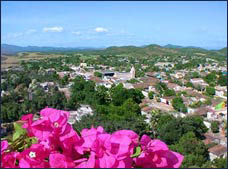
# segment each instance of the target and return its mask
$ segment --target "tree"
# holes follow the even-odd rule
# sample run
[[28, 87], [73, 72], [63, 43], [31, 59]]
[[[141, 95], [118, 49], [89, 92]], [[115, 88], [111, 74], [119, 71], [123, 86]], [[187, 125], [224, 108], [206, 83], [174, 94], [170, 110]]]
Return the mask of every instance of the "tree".
[[193, 89], [193, 84], [191, 82], [187, 82], [186, 85], [186, 87], [192, 87]]
[[212, 165], [217, 168], [227, 168], [227, 158], [217, 158], [212, 161]]
[[109, 116], [105, 115], [102, 115], [95, 112], [93, 116], [87, 115], [83, 116], [80, 121], [78, 121], [72, 126], [78, 131], [80, 131], [85, 128], [89, 128], [92, 126], [96, 127], [101, 126], [105, 129], [105, 131], [110, 133], [114, 132], [118, 130], [132, 130], [137, 133], [141, 136], [144, 134], [146, 134], [150, 136], [150, 131], [149, 131], [147, 123], [144, 120], [146, 119], [141, 116], [132, 116], [126, 119], [114, 119], [106, 118]]
[[101, 78], [102, 77], [102, 73], [98, 72], [94, 72], [94, 76], [100, 77]]
[[2, 82], [1, 85], [1, 89], [2, 91], [6, 91], [8, 87], [8, 86], [6, 82]]
[[165, 142], [169, 145], [172, 144], [176, 143], [182, 135], [182, 131], [180, 125], [181, 127], [181, 120], [179, 119], [174, 119], [162, 125], [162, 127], [159, 127], [157, 128], [158, 138]]
[[187, 133], [183, 135], [180, 139], [177, 144], [170, 146], [170, 148], [174, 151], [176, 151], [184, 155], [185, 157], [183, 162], [181, 168], [188, 168], [192, 166], [202, 166], [209, 158], [209, 153], [204, 143], [195, 136], [194, 132], [187, 132]]
[[227, 75], [220, 75], [218, 79], [217, 83], [222, 86], [227, 86]]
[[139, 89], [131, 89], [127, 90], [128, 92], [128, 98], [132, 98], [135, 102], [139, 104], [139, 102], [140, 104], [143, 98], [144, 100], [144, 95], [143, 95], [141, 90]]
[[216, 73], [217, 72], [213, 71], [212, 72], [205, 76], [204, 79], [209, 85], [210, 83], [215, 81], [216, 79]]
[[190, 105], [188, 106], [192, 108], [197, 108], [201, 106], [203, 103], [200, 101], [198, 101]]
[[141, 115], [141, 110], [138, 104], [134, 102], [135, 101], [131, 98], [128, 99], [123, 103], [122, 108], [124, 112], [124, 116], [127, 118], [129, 118], [136, 115]]
[[211, 98], [207, 98], [205, 102], [203, 103], [207, 105], [211, 105], [212, 103]]
[[74, 84], [71, 86], [72, 96], [71, 94], [71, 99], [75, 102], [89, 104], [91, 105], [96, 104], [97, 100], [95, 98], [95, 83], [92, 81], [87, 81], [82, 77], [78, 76], [73, 80]]
[[128, 98], [128, 94], [127, 89], [123, 88], [123, 84], [118, 84], [118, 85], [112, 88], [111, 89], [110, 93], [112, 101], [112, 102], [115, 106], [119, 106], [123, 104], [124, 101]]
[[195, 136], [200, 139], [202, 139], [205, 137], [202, 135], [208, 131], [208, 129], [203, 122], [203, 117], [199, 116], [187, 116], [181, 119], [182, 123], [181, 128], [182, 126], [182, 133], [193, 132], [194, 132]]
[[154, 98], [154, 94], [156, 94], [152, 91], [151, 91], [148, 93], [149, 99], [153, 99]]
[[187, 112], [187, 108], [185, 106], [183, 102], [183, 99], [180, 97], [175, 97], [172, 101], [172, 105], [174, 108], [176, 110], [180, 112], [185, 112], [183, 113]]
[[161, 111], [159, 110], [151, 110], [153, 111], [149, 114], [151, 115], [150, 121], [150, 125], [152, 129], [152, 131], [154, 135], [155, 138], [156, 136], [157, 138], [158, 134], [159, 129], [161, 129], [163, 125], [167, 123], [171, 120], [175, 119], [174, 116], [167, 114], [161, 113]]
[[200, 76], [201, 75], [197, 72], [193, 72], [191, 77], [194, 78], [199, 78]]
[[176, 94], [174, 90], [172, 89], [166, 89], [164, 93], [164, 96], [175, 96]]
[[203, 134], [208, 131], [207, 127], [205, 126], [203, 122], [203, 118], [199, 116], [189, 116], [182, 118], [174, 118], [174, 117], [170, 115], [166, 115], [166, 116], [161, 117], [158, 122], [157, 127], [158, 138], [162, 139], [164, 141], [168, 144], [173, 144], [177, 142], [183, 135], [189, 132], [193, 132], [197, 138], [201, 139], [203, 138]]
[[[184, 159], [180, 168], [199, 168], [204, 165], [205, 165], [206, 162], [207, 162], [202, 155], [190, 154], [188, 154], [184, 156]], [[212, 168], [210, 167], [204, 167], [207, 168]]]
[[215, 88], [211, 87], [206, 87], [206, 93], [211, 96], [215, 95]]
[[68, 82], [68, 76], [66, 74], [60, 81], [61, 86], [62, 85], [66, 85]]
[[211, 124], [211, 129], [213, 133], [218, 133], [219, 131], [219, 122], [217, 121], [213, 121]]
[[158, 122], [160, 119], [162, 114], [161, 114], [160, 110], [152, 110], [150, 113], [151, 116], [150, 121], [150, 125], [152, 129], [152, 131], [155, 137], [157, 134], [157, 126]]
[[108, 89], [104, 86], [103, 85], [101, 86], [97, 86], [95, 94], [96, 96], [95, 95], [98, 104], [102, 105], [103, 104], [107, 104], [109, 101]]

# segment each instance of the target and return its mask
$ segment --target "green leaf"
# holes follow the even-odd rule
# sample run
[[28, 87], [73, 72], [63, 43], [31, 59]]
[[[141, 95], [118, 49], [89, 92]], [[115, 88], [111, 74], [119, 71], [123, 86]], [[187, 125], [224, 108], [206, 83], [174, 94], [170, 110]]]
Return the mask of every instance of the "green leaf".
[[28, 143], [33, 144], [37, 143], [37, 138], [35, 137], [31, 137], [27, 138], [24, 140]]
[[139, 145], [137, 148], [136, 146], [135, 152], [132, 156], [131, 154], [131, 158], [133, 158], [139, 156], [141, 153], [141, 147]]
[[22, 135], [26, 134], [26, 131], [23, 127], [22, 129], [22, 125], [18, 123], [15, 122], [14, 124], [14, 128], [15, 130], [13, 136], [13, 141], [14, 141], [20, 137]]

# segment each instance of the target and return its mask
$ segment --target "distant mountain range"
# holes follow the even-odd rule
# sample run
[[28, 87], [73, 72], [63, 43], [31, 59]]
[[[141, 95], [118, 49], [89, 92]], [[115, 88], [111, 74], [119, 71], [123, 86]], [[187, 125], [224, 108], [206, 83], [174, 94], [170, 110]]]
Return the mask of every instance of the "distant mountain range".
[[122, 54], [126, 53], [131, 54], [139, 54], [137, 55], [144, 54], [148, 55], [155, 54], [167, 54], [171, 53], [176, 54], [195, 53], [208, 53], [225, 56], [227, 55], [227, 47], [223, 48], [219, 50], [209, 50], [198, 47], [190, 46], [185, 47], [176, 45], [169, 44], [164, 46], [162, 46], [155, 44], [147, 45], [139, 47], [135, 46], [113, 46], [106, 48], [102, 48], [82, 47], [71, 48], [57, 47], [46, 47], [30, 46], [24, 47], [13, 45], [5, 44], [1, 44], [1, 54], [6, 55], [14, 55], [18, 53], [19, 52], [67, 52], [82, 51], [80, 52], [89, 51], [94, 51], [95, 53], [99, 53], [101, 52], [105, 54]]
[[11, 55], [16, 54], [20, 52], [57, 52], [72, 51], [76, 51], [89, 50], [102, 49], [100, 48], [84, 47], [71, 48], [57, 47], [45, 47], [31, 46], [21, 47], [21, 46], [5, 44], [1, 44], [1, 53], [7, 55]]

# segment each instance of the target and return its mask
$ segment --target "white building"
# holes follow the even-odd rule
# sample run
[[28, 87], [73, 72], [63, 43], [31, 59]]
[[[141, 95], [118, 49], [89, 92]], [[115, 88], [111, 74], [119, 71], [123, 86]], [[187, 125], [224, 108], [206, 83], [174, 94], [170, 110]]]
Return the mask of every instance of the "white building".
[[187, 113], [190, 114], [195, 114], [193, 113], [197, 110], [194, 108], [188, 107], [187, 109]]
[[87, 67], [87, 63], [80, 63], [80, 67]]
[[87, 115], [93, 115], [93, 111], [91, 107], [88, 105], [81, 105], [81, 107], [76, 111], [69, 111], [70, 113], [70, 117], [68, 121], [70, 124], [74, 124], [76, 121], [80, 121], [82, 116]]
[[209, 129], [211, 129], [211, 123], [206, 121], [203, 121], [204, 125]]
[[114, 77], [119, 78], [117, 79], [128, 80], [135, 78], [135, 69], [133, 66], [130, 71], [131, 72], [120, 72], [122, 73], [116, 72], [114, 75]]
[[129, 83], [123, 83], [123, 87], [127, 89], [131, 89], [134, 88], [133, 84]]
[[195, 83], [204, 83], [204, 80], [201, 78], [192, 78], [194, 79], [190, 79], [190, 82], [194, 84]]
[[148, 98], [148, 92], [144, 91], [142, 91], [142, 94], [146, 97], [144, 98]]
[[216, 90], [215, 93], [215, 95], [220, 97], [224, 97], [224, 91], [220, 91]]

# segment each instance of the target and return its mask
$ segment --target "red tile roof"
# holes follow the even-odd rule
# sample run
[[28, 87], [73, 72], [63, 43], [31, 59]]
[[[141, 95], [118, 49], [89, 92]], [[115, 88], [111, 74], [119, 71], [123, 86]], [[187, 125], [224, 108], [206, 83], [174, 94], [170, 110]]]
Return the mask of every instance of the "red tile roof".
[[142, 108], [141, 110], [145, 112], [149, 112], [154, 109], [151, 107], [147, 107], [149, 106]]
[[218, 144], [220, 145], [217, 145], [207, 150], [209, 151], [209, 152], [214, 154], [218, 156], [220, 156], [227, 152], [227, 148], [225, 146]]

